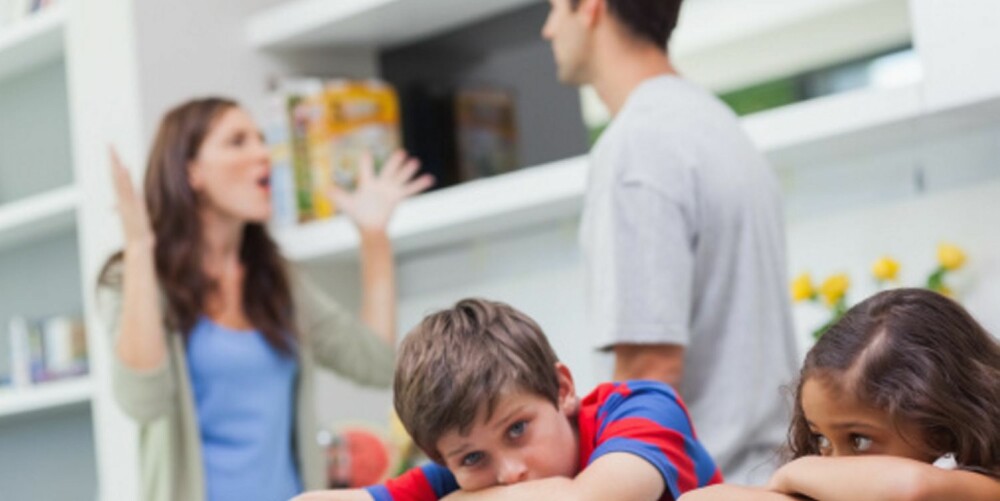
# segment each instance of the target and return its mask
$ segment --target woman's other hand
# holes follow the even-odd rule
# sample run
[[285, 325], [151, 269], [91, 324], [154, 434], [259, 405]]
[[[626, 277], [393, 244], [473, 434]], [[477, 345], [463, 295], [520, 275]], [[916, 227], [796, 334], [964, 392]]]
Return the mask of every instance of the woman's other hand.
[[330, 195], [337, 207], [349, 217], [363, 234], [370, 233], [385, 232], [394, 210], [402, 200], [425, 190], [433, 184], [433, 178], [429, 175], [416, 176], [419, 166], [419, 161], [410, 157], [403, 151], [396, 151], [386, 162], [379, 173], [375, 175], [374, 162], [371, 154], [367, 154], [361, 164], [356, 189], [352, 192], [335, 185], [331, 190]]

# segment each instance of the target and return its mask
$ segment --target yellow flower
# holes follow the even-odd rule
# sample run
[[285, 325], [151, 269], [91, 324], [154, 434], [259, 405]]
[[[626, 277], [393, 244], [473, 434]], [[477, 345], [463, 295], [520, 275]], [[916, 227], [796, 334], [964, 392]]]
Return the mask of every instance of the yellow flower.
[[966, 256], [963, 250], [957, 246], [945, 243], [943, 243], [938, 246], [938, 260], [941, 266], [945, 269], [951, 271], [957, 270], [963, 266], [966, 260]]
[[887, 256], [885, 256], [875, 262], [872, 268], [872, 273], [878, 281], [895, 281], [897, 277], [900, 266], [899, 262]]
[[850, 285], [849, 277], [845, 274], [841, 273], [829, 277], [821, 286], [819, 291], [828, 305], [833, 306], [844, 297]]
[[937, 292], [949, 298], [950, 298], [954, 299], [955, 297], [954, 292], [950, 287], [942, 285], [938, 291], [937, 289]]
[[811, 280], [811, 276], [807, 273], [802, 273], [791, 283], [791, 293], [793, 301], [798, 302], [812, 299], [816, 293]]

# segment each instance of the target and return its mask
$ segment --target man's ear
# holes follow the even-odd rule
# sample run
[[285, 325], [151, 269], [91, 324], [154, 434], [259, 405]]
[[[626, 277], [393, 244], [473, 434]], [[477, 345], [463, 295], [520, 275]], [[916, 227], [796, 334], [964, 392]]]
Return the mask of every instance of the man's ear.
[[582, 19], [586, 27], [591, 28], [596, 27], [598, 23], [605, 15], [607, 7], [606, 0], [581, 0], [577, 8], [576, 12]]
[[564, 364], [560, 362], [556, 362], [555, 367], [559, 385], [558, 406], [561, 412], [568, 416], [575, 416], [579, 409], [579, 399], [576, 394], [575, 386], [570, 369]]

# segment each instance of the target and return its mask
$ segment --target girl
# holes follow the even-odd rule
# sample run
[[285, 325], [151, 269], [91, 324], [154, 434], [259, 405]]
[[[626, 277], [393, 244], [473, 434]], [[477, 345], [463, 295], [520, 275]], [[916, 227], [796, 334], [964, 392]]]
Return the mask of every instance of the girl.
[[112, 168], [125, 242], [124, 250], [109, 261], [101, 275], [99, 294], [106, 324], [114, 339], [113, 378], [116, 397], [124, 411], [139, 423], [142, 490], [138, 498], [149, 501], [287, 500], [305, 488], [324, 487], [322, 459], [315, 440], [312, 374], [317, 362], [363, 384], [387, 385], [391, 382], [396, 308], [392, 255], [385, 229], [397, 202], [430, 186], [428, 177], [413, 178], [419, 165], [398, 152], [375, 177], [370, 162], [363, 166], [355, 193], [333, 192], [338, 206], [352, 219], [361, 234], [362, 322], [358, 322], [287, 265], [264, 227], [271, 213], [269, 186], [270, 156], [254, 121], [234, 101], [211, 98], [190, 101], [170, 111], [161, 122], [147, 165], [144, 200], [135, 192], [126, 170], [112, 153]]
[[899, 289], [879, 293], [854, 307], [816, 343], [806, 358], [796, 393], [794, 414], [789, 433], [789, 447], [793, 460], [775, 473], [765, 490], [725, 485], [696, 491], [684, 496], [681, 501], [814, 499], [820, 501], [888, 500], [995, 501], [1000, 499], [1000, 346], [961, 306], [941, 295], [923, 289]]

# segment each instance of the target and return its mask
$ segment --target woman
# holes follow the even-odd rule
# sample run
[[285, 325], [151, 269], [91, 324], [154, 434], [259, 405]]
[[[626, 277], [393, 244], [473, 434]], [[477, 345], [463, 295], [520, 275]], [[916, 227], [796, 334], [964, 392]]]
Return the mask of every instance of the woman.
[[323, 464], [314, 433], [313, 374], [317, 362], [361, 384], [389, 386], [392, 371], [396, 306], [392, 251], [385, 230], [394, 208], [402, 199], [426, 189], [433, 182], [426, 176], [415, 178], [418, 163], [397, 152], [375, 176], [370, 160], [363, 165], [353, 194], [336, 188], [330, 195], [360, 230], [363, 303], [360, 323], [287, 266], [264, 226], [271, 213], [269, 153], [252, 118], [234, 102], [218, 98], [192, 100], [170, 111], [161, 122], [148, 162], [145, 184], [145, 204], [134, 189], [127, 171], [112, 152], [113, 177], [125, 239], [124, 251], [110, 259], [101, 276], [99, 291], [104, 317], [114, 337], [114, 392], [123, 409], [139, 423], [143, 483], [141, 499], [155, 501], [284, 500], [307, 488], [323, 487]]

